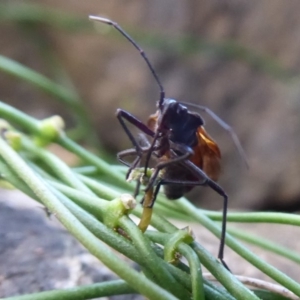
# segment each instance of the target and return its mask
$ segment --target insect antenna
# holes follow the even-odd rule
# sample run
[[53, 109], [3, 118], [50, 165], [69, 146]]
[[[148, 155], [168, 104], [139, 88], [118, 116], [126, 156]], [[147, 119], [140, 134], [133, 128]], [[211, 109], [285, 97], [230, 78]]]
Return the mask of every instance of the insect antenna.
[[143, 49], [132, 39], [130, 35], [129, 35], [115, 22], [108, 19], [97, 16], [90, 15], [88, 19], [104, 23], [112, 26], [120, 32], [134, 47], [138, 50], [148, 66], [153, 76], [159, 87], [160, 91], [159, 109], [163, 104], [165, 96], [165, 92], [162, 84], [158, 76], [148, 58]]
[[239, 153], [246, 166], [247, 169], [249, 169], [249, 165], [246, 154], [245, 153], [243, 148], [237, 135], [230, 125], [229, 125], [225, 122], [217, 115], [211, 110], [208, 108], [204, 106], [199, 105], [187, 102], [183, 102], [181, 101], [179, 102], [183, 104], [194, 108], [198, 108], [201, 112], [202, 111], [206, 113], [220, 125], [225, 130], [229, 133], [233, 141], [235, 146]]

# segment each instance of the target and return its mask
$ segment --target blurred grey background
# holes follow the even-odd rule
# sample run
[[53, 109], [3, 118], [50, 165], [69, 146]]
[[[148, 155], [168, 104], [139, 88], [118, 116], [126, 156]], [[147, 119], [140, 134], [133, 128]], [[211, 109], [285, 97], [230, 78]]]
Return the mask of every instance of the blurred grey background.
[[[130, 0], [126, 1], [114, 0], [61, 1], [53, 0], [27, 1], [0, 0], [0, 54], [11, 58], [59, 82], [59, 74], [55, 73], [55, 65], [59, 64], [69, 77], [84, 102], [92, 123], [96, 126], [99, 137], [107, 152], [114, 156], [117, 152], [132, 146], [115, 117], [116, 108], [124, 108], [146, 122], [148, 115], [155, 111], [155, 104], [158, 99], [158, 88], [137, 51], [122, 37], [110, 27], [91, 23], [88, 19], [89, 14], [105, 16], [119, 23], [144, 49], [162, 79], [168, 97], [207, 106], [233, 127], [240, 138], [249, 159], [250, 169], [245, 168], [228, 134], [205, 114], [206, 129], [218, 143], [223, 155], [222, 173], [220, 183], [230, 196], [230, 208], [259, 209], [298, 210], [300, 203], [300, 156], [299, 151], [300, 113], [300, 54], [300, 1], [290, 0], [286, 1], [276, 0], [223, 0], [154, 0], [150, 1]], [[59, 113], [73, 124], [67, 113], [55, 99], [38, 91], [28, 84], [0, 72], [0, 99], [40, 118]], [[196, 188], [190, 196], [203, 207], [221, 209], [221, 198], [208, 189]], [[43, 11], [78, 16], [78, 26], [70, 26], [59, 17], [49, 20], [38, 11], [33, 10], [35, 3]], [[55, 63], [48, 57], [55, 57]]]

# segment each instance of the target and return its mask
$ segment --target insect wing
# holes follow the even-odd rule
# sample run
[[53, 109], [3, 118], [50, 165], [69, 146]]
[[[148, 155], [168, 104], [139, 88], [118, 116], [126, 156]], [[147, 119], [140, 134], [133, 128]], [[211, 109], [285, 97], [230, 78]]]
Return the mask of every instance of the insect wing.
[[194, 164], [201, 168], [212, 180], [217, 181], [219, 177], [221, 170], [220, 159], [221, 161], [221, 153], [219, 148], [215, 141], [211, 138], [202, 126], [197, 130], [198, 144], [193, 148], [194, 154], [191, 160]]

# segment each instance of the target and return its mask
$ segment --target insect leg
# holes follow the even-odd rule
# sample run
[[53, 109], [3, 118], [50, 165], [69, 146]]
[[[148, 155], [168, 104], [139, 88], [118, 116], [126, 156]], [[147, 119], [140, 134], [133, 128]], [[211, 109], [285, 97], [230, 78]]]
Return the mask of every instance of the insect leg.
[[[224, 190], [214, 181], [209, 178], [203, 170], [202, 170], [190, 161], [186, 160], [181, 163], [184, 165], [196, 176], [199, 178], [199, 177], [204, 180], [203, 181], [198, 183], [198, 185], [207, 185], [221, 196], [223, 197], [223, 205], [222, 222], [222, 226], [220, 242], [218, 257], [219, 259], [226, 269], [230, 270], [224, 260], [224, 252], [226, 233], [227, 210], [228, 204], [228, 197]], [[192, 183], [186, 182], [182, 184], [190, 185]]]
[[117, 109], [116, 115], [121, 125], [129, 138], [136, 149], [140, 149], [140, 147], [138, 143], [125, 123], [123, 119], [127, 120], [130, 123], [146, 134], [152, 137], [154, 137], [155, 133], [150, 129], [142, 122], [134, 116], [128, 112], [124, 110], [120, 109]]
[[[123, 164], [133, 169], [137, 168], [140, 162], [141, 158], [138, 154], [137, 150], [134, 148], [130, 148], [117, 153], [117, 159]], [[131, 164], [124, 159], [125, 158], [129, 156], [137, 156]], [[149, 147], [140, 147], [140, 152], [141, 154], [146, 153], [149, 149]]]
[[[186, 180], [178, 181], [174, 180], [162, 179], [159, 181], [153, 194], [153, 197], [151, 205], [153, 206], [154, 203], [161, 185], [169, 184], [192, 185], [196, 186], [199, 185], [207, 185], [216, 192], [223, 197], [223, 205], [222, 226], [220, 242], [218, 257], [219, 259], [226, 269], [230, 270], [224, 260], [224, 253], [226, 230], [227, 211], [228, 203], [228, 197], [224, 190], [214, 181], [210, 179], [204, 171], [187, 159], [193, 153], [192, 149], [184, 145], [176, 144], [172, 143], [174, 144], [170, 144], [171, 148], [172, 148], [171, 153], [175, 158], [169, 160], [158, 164], [154, 173], [151, 177], [148, 185], [146, 189], [152, 188], [158, 175], [160, 170], [165, 167], [174, 163], [178, 163], [184, 166], [194, 174], [200, 181], [184, 181]], [[183, 153], [180, 157], [175, 151]]]
[[[141, 156], [138, 156], [136, 149], [132, 148], [131, 149], [127, 149], [117, 153], [117, 157], [120, 162], [129, 167], [129, 168], [126, 174], [126, 177], [127, 179], [132, 171], [133, 170], [139, 166], [141, 160]], [[138, 180], [136, 186], [133, 196], [135, 198], [138, 196], [140, 189], [141, 182]], [[133, 155], [137, 155], [137, 156], [131, 164], [130, 164], [123, 159], [128, 156], [132, 156]], [[141, 147], [142, 153], [147, 152], [148, 148], [149, 147]]]
[[150, 160], [151, 157], [154, 152], [155, 145], [157, 140], [159, 137], [159, 132], [156, 132], [154, 136], [151, 144], [148, 150], [148, 152], [146, 156], [145, 164], [144, 169], [144, 174], [146, 175]]
[[[134, 162], [135, 165], [138, 165], [140, 160], [142, 156], [143, 150], [136, 139], [131, 132], [124, 121], [125, 120], [126, 120], [144, 133], [152, 137], [156, 134], [151, 130], [143, 123], [135, 117], [126, 111], [121, 109], [117, 109], [116, 115], [121, 125], [135, 148], [137, 157]], [[126, 165], [128, 166], [128, 164], [122, 160], [122, 153], [124, 158], [124, 153], [122, 150], [121, 154], [121, 158], [120, 161]], [[135, 168], [132, 164], [129, 169], [128, 174]], [[118, 154], [118, 158], [119, 160], [120, 153]]]
[[132, 148], [131, 149], [127, 149], [119, 152], [117, 153], [117, 157], [118, 161], [127, 166], [127, 167], [131, 167], [133, 163], [131, 164], [125, 160], [123, 159], [129, 156], [136, 155], [137, 155], [137, 153], [136, 149]]
[[[145, 191], [148, 191], [155, 184], [155, 180], [156, 180], [161, 170], [166, 167], [173, 164], [179, 163], [188, 159], [190, 155], [194, 154], [193, 153], [193, 150], [189, 147], [184, 145], [176, 144], [169, 142], [172, 147], [172, 148], [183, 153], [182, 155], [179, 155], [172, 151], [175, 157], [170, 159], [166, 161], [160, 162], [156, 165], [155, 170], [152, 175], [146, 188]], [[149, 154], [150, 150], [148, 153]]]
[[206, 178], [202, 181], [186, 181], [166, 180], [164, 179], [160, 180], [156, 187], [154, 191], [153, 196], [151, 203], [150, 208], [154, 205], [156, 199], [161, 186], [162, 185], [174, 184], [183, 185], [192, 185], [196, 186], [201, 185], [208, 185], [218, 193], [223, 196], [223, 205], [222, 226], [221, 235], [219, 249], [218, 254], [218, 258], [225, 268], [230, 271], [230, 270], [228, 266], [224, 260], [224, 249], [225, 245], [226, 229], [227, 209], [228, 201], [228, 197], [226, 194], [219, 185], [218, 185], [213, 181], [209, 179]]

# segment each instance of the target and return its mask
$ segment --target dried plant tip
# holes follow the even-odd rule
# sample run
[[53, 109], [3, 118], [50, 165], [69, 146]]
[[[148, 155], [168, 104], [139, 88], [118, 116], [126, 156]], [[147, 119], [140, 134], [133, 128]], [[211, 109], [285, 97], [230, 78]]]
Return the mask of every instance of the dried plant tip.
[[136, 201], [134, 197], [132, 195], [128, 194], [122, 194], [120, 198], [121, 201], [126, 209], [134, 209], [136, 206]]

